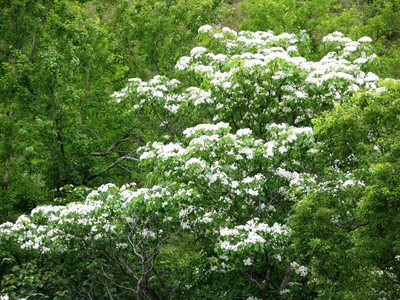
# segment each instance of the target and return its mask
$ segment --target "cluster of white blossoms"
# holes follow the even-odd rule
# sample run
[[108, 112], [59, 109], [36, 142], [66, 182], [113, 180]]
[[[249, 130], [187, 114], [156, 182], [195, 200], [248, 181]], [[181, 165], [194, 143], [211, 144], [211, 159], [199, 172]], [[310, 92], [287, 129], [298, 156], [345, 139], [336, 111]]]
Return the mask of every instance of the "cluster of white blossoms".
[[249, 246], [255, 246], [257, 243], [263, 247], [265, 243], [269, 243], [269, 247], [280, 246], [279, 241], [284, 237], [288, 236], [290, 232], [287, 226], [275, 223], [271, 226], [265, 223], [260, 222], [258, 218], [250, 219], [245, 225], [237, 225], [231, 229], [226, 227], [221, 229], [220, 232], [221, 240], [219, 246], [223, 251], [240, 251], [244, 248], [248, 251]]
[[[95, 249], [101, 250], [103, 244], [112, 245], [117, 249], [128, 249], [130, 235], [136, 235], [150, 240], [156, 238], [164, 232], [160, 230], [153, 230], [141, 225], [139, 218], [142, 217], [137, 213], [137, 209], [145, 209], [147, 205], [154, 208], [168, 205], [168, 200], [182, 193], [182, 189], [174, 193], [164, 187], [157, 185], [150, 188], [136, 188], [135, 184], [125, 185], [121, 189], [112, 184], [106, 184], [92, 191], [86, 198], [84, 202], [75, 202], [62, 206], [45, 205], [36, 207], [29, 216], [23, 215], [19, 217], [15, 223], [8, 222], [0, 225], [0, 237], [14, 242], [22, 249], [44, 253], [60, 253], [68, 251], [85, 251], [89, 245]], [[161, 221], [166, 227], [169, 222], [173, 221], [173, 216], [164, 216]], [[132, 226], [136, 227], [135, 231], [131, 231]], [[146, 225], [146, 220], [142, 223]]]
[[[299, 55], [307, 43], [308, 36], [304, 31], [297, 35], [285, 33], [276, 36], [271, 32], [250, 32], [246, 31], [236, 32], [227, 28], [219, 28], [206, 25], [199, 29], [199, 33], [210, 41], [210, 49], [203, 47], [194, 47], [188, 56], [181, 57], [175, 68], [185, 74], [192, 74], [196, 78], [194, 86], [184, 88], [178, 80], [157, 76], [147, 82], [133, 78], [124, 89], [114, 95], [118, 102], [130, 103], [133, 112], [142, 108], [165, 111], [165, 115], [160, 114], [166, 124], [173, 114], [193, 114], [206, 111], [213, 116], [213, 121], [236, 122], [237, 127], [248, 127], [260, 135], [268, 123], [290, 120], [292, 124], [308, 124], [311, 118], [327, 107], [341, 101], [345, 101], [355, 92], [361, 89], [379, 92], [382, 88], [377, 88], [378, 76], [370, 72], [363, 72], [364, 66], [371, 62], [374, 58], [369, 45], [370, 40], [366, 37], [353, 41], [339, 33], [332, 33], [323, 40], [329, 45], [333, 44], [331, 51], [318, 61], [311, 61]], [[222, 53], [212, 52], [215, 47]]]
[[[323, 42], [327, 43], [336, 44], [337, 47], [343, 51], [343, 56], [347, 57], [358, 51], [360, 48], [364, 50], [365, 46], [372, 42], [372, 38], [365, 36], [360, 38], [356, 41], [351, 40], [350, 38], [346, 37], [340, 32], [333, 32], [323, 38]], [[373, 54], [367, 57], [365, 53], [361, 52], [361, 56], [355, 59], [355, 63], [359, 63], [361, 64], [371, 61], [377, 57]]]
[[38, 206], [31, 212], [29, 217], [25, 215], [20, 216], [15, 223], [8, 222], [0, 225], [0, 235], [4, 238], [15, 241], [22, 249], [38, 251], [44, 253], [54, 251], [60, 252], [73, 250], [70, 242], [74, 240], [79, 240], [83, 243], [109, 238], [116, 233], [115, 225], [110, 217], [111, 211], [104, 202], [97, 199], [96, 195], [108, 195], [106, 201], [113, 202], [115, 197], [107, 193], [108, 189], [106, 189], [102, 186], [90, 194], [86, 199], [84, 203], [71, 203], [65, 206], [54, 206], [50, 205]]
[[294, 261], [290, 263], [290, 265], [291, 269], [295, 271], [294, 272], [302, 277], [303, 277], [307, 276], [308, 272], [309, 272], [307, 267], [302, 265], [300, 265], [296, 262]]
[[179, 89], [181, 84], [178, 80], [174, 79], [170, 80], [164, 76], [156, 75], [149, 82], [143, 81], [139, 78], [132, 78], [128, 80], [128, 85], [123, 89], [119, 92], [115, 92], [112, 96], [116, 99], [117, 102], [121, 102], [128, 94], [136, 96], [138, 102], [134, 104], [133, 109], [135, 110], [142, 106], [145, 102], [150, 100], [150, 99], [154, 102], [160, 101], [164, 104], [166, 109], [168, 109], [168, 106], [176, 105], [184, 100], [182, 96], [175, 92]]
[[[0, 295], [0, 300], [8, 300], [11, 298], [7, 295]], [[18, 300], [26, 300], [26, 298], [18, 298]]]
[[188, 138], [189, 138], [196, 134], [201, 133], [207, 133], [209, 132], [217, 134], [219, 132], [225, 132], [230, 129], [230, 127], [228, 123], [221, 122], [214, 125], [215, 124], [200, 124], [194, 127], [188, 128], [183, 131], [183, 134]]
[[[219, 231], [217, 225], [231, 220], [236, 223], [235, 216], [253, 211], [258, 214], [267, 214], [276, 210], [274, 206], [280, 204], [269, 199], [269, 192], [281, 193], [283, 189], [279, 185], [279, 192], [275, 186], [275, 182], [282, 180], [289, 182], [292, 180], [279, 173], [282, 167], [281, 160], [291, 152], [293, 148], [299, 148], [297, 142], [301, 141], [302, 147], [312, 147], [312, 130], [308, 128], [298, 128], [284, 124], [272, 126], [269, 130], [271, 138], [269, 142], [253, 138], [251, 129], [239, 129], [235, 134], [231, 133], [231, 127], [227, 123], [201, 124], [184, 131], [185, 140], [181, 143], [150, 143], [146, 146], [139, 149], [140, 161], [149, 168], [152, 176], [159, 178], [168, 183], [169, 188], [176, 186], [175, 193], [164, 196], [164, 202], [176, 204], [176, 201], [166, 201], [167, 198], [179, 199], [179, 219], [182, 229], [194, 229], [199, 230], [198, 226], [202, 227], [207, 231], [215, 233]], [[283, 144], [286, 148], [286, 152], [278, 151]], [[285, 168], [292, 169], [292, 164], [284, 164]], [[210, 223], [215, 224], [214, 228], [210, 231]], [[299, 167], [295, 162], [294, 166]], [[298, 174], [294, 169], [293, 173]]]

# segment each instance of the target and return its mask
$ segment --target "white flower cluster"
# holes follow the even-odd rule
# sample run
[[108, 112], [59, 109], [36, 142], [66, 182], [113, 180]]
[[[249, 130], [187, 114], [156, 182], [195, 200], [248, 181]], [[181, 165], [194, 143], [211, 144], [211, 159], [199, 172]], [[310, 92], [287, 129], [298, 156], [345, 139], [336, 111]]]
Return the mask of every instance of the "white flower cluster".
[[[10, 299], [8, 295], [7, 294], [5, 295], [0, 295], [0, 300], [9, 300]], [[26, 300], [26, 298], [18, 298], [18, 300]]]
[[[360, 47], [363, 48], [363, 44], [367, 44], [372, 42], [371, 38], [365, 36], [359, 39], [357, 40], [359, 41], [354, 41], [349, 38], [345, 37], [342, 33], [338, 32], [333, 32], [323, 38], [323, 42], [330, 43], [336, 43], [340, 45], [339, 47], [343, 48], [343, 54], [344, 56], [348, 56], [357, 51]], [[365, 53], [361, 55], [365, 58]]]
[[186, 89], [186, 96], [188, 101], [196, 106], [198, 106], [202, 104], [210, 104], [214, 102], [215, 100], [211, 98], [211, 93], [212, 92], [203, 90], [197, 87], [190, 87]]
[[[179, 81], [156, 75], [149, 83], [136, 78], [130, 79], [128, 85], [121, 91], [114, 94], [117, 102], [126, 101], [131, 102], [132, 112], [139, 110], [144, 107], [154, 111], [160, 109], [172, 115], [209, 111], [215, 121], [231, 122], [232, 118], [240, 128], [248, 127], [254, 132], [259, 131], [259, 123], [264, 124], [291, 119], [297, 124], [307, 123], [321, 110], [340, 101], [345, 101], [355, 92], [362, 89], [379, 92], [383, 89], [377, 87], [378, 78], [375, 74], [363, 72], [361, 67], [374, 59], [374, 55], [369, 54], [369, 37], [364, 37], [355, 42], [336, 31], [324, 38], [324, 42], [338, 46], [319, 61], [311, 61], [298, 55], [308, 37], [303, 31], [298, 35], [283, 33], [275, 36], [272, 32], [250, 32], [246, 31], [236, 32], [228, 28], [218, 29], [207, 24], [199, 28], [199, 33], [208, 36], [212, 43], [221, 45], [220, 49], [226, 49], [221, 53], [215, 53], [204, 47], [195, 47], [190, 52], [190, 56], [181, 57], [175, 66], [179, 71], [195, 74], [197, 85], [184, 89]], [[163, 119], [162, 124], [168, 121]]]
[[213, 29], [212, 26], [208, 25], [204, 25], [200, 27], [199, 26], [198, 32], [201, 33], [205, 33], [212, 32]]
[[[375, 56], [367, 56], [364, 44], [370, 42], [366, 36], [357, 41], [353, 41], [337, 32], [331, 34], [324, 38], [324, 42], [340, 42], [340, 51], [329, 53], [318, 62], [308, 61], [302, 57], [297, 56], [296, 45], [302, 40], [301, 36], [286, 33], [275, 36], [272, 32], [248, 32], [244, 31], [237, 33], [231, 30], [223, 30], [220, 34], [218, 29], [207, 26], [207, 31], [200, 31], [210, 35], [228, 48], [227, 53], [214, 54], [203, 48], [199, 51], [194, 51], [190, 57], [184, 57], [178, 62], [179, 70], [189, 70], [210, 81], [213, 85], [212, 92], [223, 91], [236, 98], [235, 104], [240, 100], [240, 93], [245, 86], [252, 89], [255, 97], [248, 97], [242, 100], [250, 101], [250, 107], [257, 108], [258, 101], [265, 101], [265, 96], [275, 97], [278, 91], [274, 89], [274, 82], [264, 81], [261, 86], [258, 81], [240, 82], [239, 78], [245, 73], [251, 76], [264, 77], [268, 75], [275, 81], [285, 80], [289, 82], [287, 87], [279, 85], [280, 93], [286, 92], [281, 98], [281, 109], [292, 109], [290, 103], [305, 99], [312, 99], [316, 101], [332, 101], [342, 98], [361, 87], [376, 89], [375, 82], [379, 79], [371, 74], [366, 74], [360, 70], [360, 65], [365, 64]], [[307, 84], [315, 84], [318, 88], [318, 94], [308, 92]], [[353, 58], [353, 62], [345, 58], [359, 50], [361, 56]], [[333, 81], [342, 80], [348, 82], [339, 88]], [[294, 74], [307, 74], [298, 81], [293, 80]], [[225, 105], [228, 111], [233, 104], [227, 98]], [[271, 73], [272, 66], [278, 66], [278, 71]], [[249, 87], [250, 83], [255, 85]], [[201, 56], [197, 54], [201, 51]]]
[[[171, 157], [180, 157], [186, 154], [187, 152], [180, 144], [172, 143], [164, 144], [160, 142], [153, 142], [151, 145], [151, 149], [154, 151], [148, 152], [150, 151], [146, 151], [142, 153], [139, 159], [144, 160], [155, 157], [165, 160]], [[139, 151], [147, 149], [147, 147], [144, 147], [139, 149]]]
[[20, 216], [14, 224], [9, 222], [0, 225], [0, 236], [14, 241], [23, 249], [37, 251], [43, 253], [54, 251], [59, 252], [71, 250], [71, 241], [76, 240], [75, 247], [82, 247], [86, 243], [91, 243], [102, 240], [104, 238], [108, 240], [116, 233], [116, 227], [112, 218], [110, 218], [112, 211], [111, 207], [115, 205], [116, 197], [110, 190], [116, 186], [112, 184], [108, 184], [100, 187], [88, 195], [84, 203], [75, 202], [67, 204], [66, 206], [54, 206], [48, 205], [36, 207], [31, 213], [29, 217], [25, 215]]
[[[300, 174], [294, 170], [289, 165], [282, 169], [277, 158], [286, 156], [296, 144], [300, 136], [310, 137], [312, 132], [310, 127], [298, 128], [286, 124], [272, 125], [268, 128], [272, 139], [268, 142], [253, 138], [251, 129], [239, 129], [235, 134], [229, 133], [231, 129], [229, 125], [224, 123], [216, 124], [201, 124], [183, 131], [186, 138], [183, 143], [177, 144], [152, 143], [140, 149], [141, 154], [140, 159], [145, 162], [154, 175], [163, 177], [165, 182], [180, 182], [179, 190], [172, 194], [165, 195], [165, 199], [180, 197], [180, 209], [179, 218], [183, 229], [190, 229], [199, 225], [226, 220], [241, 212], [246, 213], [250, 210], [261, 212], [275, 211], [274, 203], [269, 203], [264, 199], [266, 187], [280, 177], [284, 177], [290, 181], [290, 186], [299, 185], [304, 182]], [[206, 202], [214, 203], [214, 210], [204, 208]], [[268, 166], [263, 174], [258, 172], [260, 165]], [[312, 146], [312, 138], [306, 141]], [[285, 147], [285, 151], [279, 151], [279, 147]], [[274, 187], [276, 193], [283, 194]], [[152, 197], [145, 195], [146, 200]], [[189, 200], [182, 201], [182, 197]], [[272, 163], [276, 160], [278, 165]], [[195, 192], [191, 191], [194, 186]], [[303, 145], [305, 140], [301, 140]]]
[[255, 297], [251, 296], [247, 298], [245, 299], [247, 300], [260, 300], [262, 299]]
[[178, 92], [181, 84], [177, 79], [170, 80], [163, 76], [157, 75], [147, 82], [137, 78], [132, 78], [128, 80], [128, 85], [120, 91], [116, 92], [112, 95], [115, 99], [117, 103], [129, 101], [133, 102], [132, 112], [147, 106], [155, 105], [159, 106], [173, 114], [177, 113], [181, 105], [186, 99], [185, 95]]
[[289, 186], [294, 186], [300, 183], [301, 178], [300, 174], [294, 171], [292, 172], [286, 170], [282, 168], [277, 168], [276, 170], [276, 174], [286, 179], [290, 182]]
[[294, 272], [302, 277], [303, 277], [307, 276], [308, 272], [308, 268], [305, 266], [300, 265], [296, 262], [294, 261], [290, 263], [290, 266], [291, 268]]
[[352, 41], [351, 39], [346, 37], [340, 32], [337, 32], [337, 31], [328, 35], [323, 38], [323, 42], [335, 42], [344, 43], [348, 43]]
[[265, 154], [267, 157], [273, 155], [274, 150], [279, 145], [278, 150], [281, 154], [288, 152], [290, 145], [296, 141], [299, 136], [304, 136], [310, 138], [312, 138], [313, 131], [311, 127], [299, 127], [291, 126], [285, 123], [278, 124], [272, 123], [267, 125], [267, 129], [273, 138], [280, 141], [279, 144], [273, 141], [268, 141], [265, 145], [268, 150]]
[[188, 160], [185, 164], [185, 168], [187, 169], [191, 167], [193, 165], [200, 167], [202, 169], [204, 169], [206, 166], [206, 162], [205, 162], [202, 160], [198, 158], [192, 158]]
[[245, 225], [240, 225], [236, 226], [231, 229], [227, 227], [220, 229], [221, 240], [219, 245], [222, 250], [229, 251], [239, 251], [243, 248], [247, 248], [252, 245], [258, 244], [262, 245], [268, 243], [273, 245], [276, 241], [288, 236], [290, 232], [289, 228], [285, 225], [274, 223], [271, 227], [267, 224], [260, 222], [258, 218], [250, 219]]
[[229, 124], [222, 122], [215, 124], [201, 124], [191, 128], [188, 128], [182, 132], [188, 138], [189, 138], [196, 134], [201, 133], [206, 133], [210, 132], [212, 133], [225, 132], [230, 129], [230, 128]]

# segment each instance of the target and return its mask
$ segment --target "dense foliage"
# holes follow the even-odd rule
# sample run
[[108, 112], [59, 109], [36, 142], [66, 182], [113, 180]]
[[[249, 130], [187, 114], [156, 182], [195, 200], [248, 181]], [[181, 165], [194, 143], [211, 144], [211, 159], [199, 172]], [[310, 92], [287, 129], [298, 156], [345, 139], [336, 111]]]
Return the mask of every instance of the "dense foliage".
[[135, 176], [133, 172], [125, 170], [123, 162], [113, 169], [115, 161], [125, 156], [147, 138], [136, 121], [119, 118], [121, 112], [115, 113], [115, 107], [109, 106], [109, 95], [126, 80], [127, 75], [148, 76], [157, 71], [166, 71], [175, 65], [176, 58], [185, 53], [197, 32], [198, 27], [206, 22], [217, 21], [222, 12], [219, 1], [174, 1], [167, 5], [165, 1], [150, 1], [134, 3], [123, 1], [51, 1], [11, 0], [1, 2], [0, 23], [2, 38], [0, 45], [0, 93], [1, 97], [0, 116], [1, 131], [0, 136], [0, 213], [2, 221], [14, 219], [16, 215], [30, 210], [36, 205], [64, 195], [60, 189], [66, 184], [95, 186], [108, 181], [123, 182]]
[[[136, 1], [9, 1], [1, 3], [0, 24], [4, 37], [0, 45], [0, 93], [3, 99], [0, 104], [0, 299], [396, 299], [400, 297], [399, 166], [399, 82], [381, 77], [398, 77], [397, 18], [395, 1], [267, 1], [249, 0], [226, 2], [216, 0]], [[222, 23], [254, 31], [236, 31], [216, 24]]]

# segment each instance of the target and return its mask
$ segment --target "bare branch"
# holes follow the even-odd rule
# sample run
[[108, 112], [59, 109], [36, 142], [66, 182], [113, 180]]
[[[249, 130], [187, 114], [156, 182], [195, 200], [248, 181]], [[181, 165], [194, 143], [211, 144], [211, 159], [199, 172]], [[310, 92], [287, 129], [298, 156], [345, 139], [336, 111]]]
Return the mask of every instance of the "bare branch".
[[140, 161], [130, 156], [137, 151], [136, 150], [136, 149], [128, 153], [128, 155], [124, 156], [123, 156], [119, 158], [115, 161], [99, 172], [89, 177], [91, 179], [95, 178], [111, 169], [112, 168], [117, 165], [121, 162], [125, 160], [131, 160]]
[[94, 156], [106, 156], [112, 153], [114, 148], [118, 147], [121, 143], [131, 140], [130, 134], [126, 134], [124, 137], [119, 140], [115, 142], [110, 146], [108, 147], [106, 151], [102, 152], [92, 152], [91, 155]]
[[103, 275], [113, 284], [118, 287], [128, 290], [136, 294], [136, 290], [132, 288], [124, 286], [118, 284], [109, 277], [104, 270], [103, 265], [101, 265], [102, 271], [103, 271]]

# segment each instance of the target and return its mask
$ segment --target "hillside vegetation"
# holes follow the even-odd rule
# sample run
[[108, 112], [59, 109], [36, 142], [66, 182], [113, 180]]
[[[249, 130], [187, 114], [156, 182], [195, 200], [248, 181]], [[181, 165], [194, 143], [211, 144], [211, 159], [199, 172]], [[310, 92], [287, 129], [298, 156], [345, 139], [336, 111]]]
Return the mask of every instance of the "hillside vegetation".
[[400, 2], [385, 0], [356, 1], [288, 0], [144, 0], [86, 1], [64, 0], [5, 0], [0, 3], [0, 203], [0, 299], [365, 299], [398, 299], [400, 295], [400, 150], [400, 13]]

